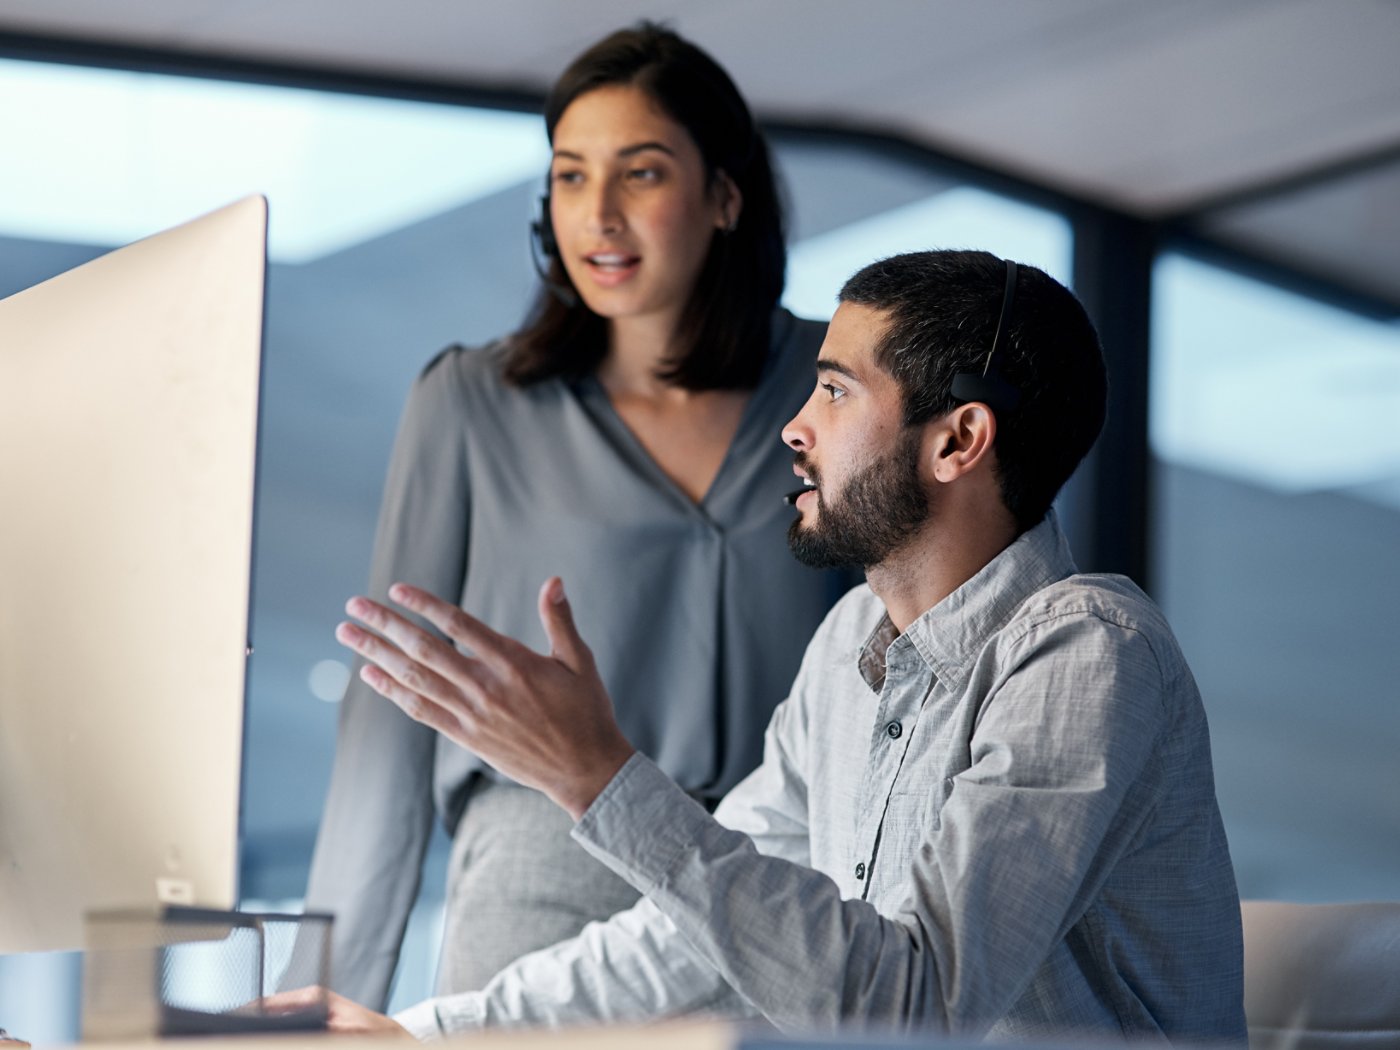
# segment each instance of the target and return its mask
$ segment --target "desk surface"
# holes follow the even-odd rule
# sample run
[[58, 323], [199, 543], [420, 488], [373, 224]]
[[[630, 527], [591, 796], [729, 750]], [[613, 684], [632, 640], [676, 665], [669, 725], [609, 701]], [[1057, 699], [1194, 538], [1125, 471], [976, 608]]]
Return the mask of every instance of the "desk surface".
[[[733, 1050], [739, 1042], [738, 1030], [732, 1025], [719, 1022], [670, 1022], [662, 1024], [632, 1027], [589, 1027], [546, 1031], [542, 1030], [483, 1032], [454, 1037], [446, 1042], [480, 1050], [552, 1050], [567, 1046], [574, 1050], [652, 1050], [661, 1045], [667, 1050]], [[81, 1044], [96, 1050], [301, 1050], [326, 1050], [328, 1041], [347, 1040], [351, 1038], [316, 1034], [298, 1034], [232, 1038], [206, 1037], [185, 1040], [153, 1039]], [[356, 1037], [348, 1045], [361, 1050], [374, 1050], [379, 1047], [403, 1050], [408, 1041], [397, 1037]]]

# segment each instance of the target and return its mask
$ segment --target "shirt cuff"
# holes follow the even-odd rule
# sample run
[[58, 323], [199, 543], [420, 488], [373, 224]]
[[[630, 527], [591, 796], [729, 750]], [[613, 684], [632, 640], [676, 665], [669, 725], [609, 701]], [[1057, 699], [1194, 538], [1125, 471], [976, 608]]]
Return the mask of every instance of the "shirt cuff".
[[705, 829], [713, 826], [713, 817], [648, 758], [638, 751], [628, 760], [576, 823], [571, 836], [587, 851], [644, 894], [667, 882], [682, 854], [702, 838]]
[[429, 999], [394, 1014], [393, 1019], [417, 1039], [424, 1042], [433, 1042], [443, 1039], [447, 1034], [440, 1022], [435, 999]]

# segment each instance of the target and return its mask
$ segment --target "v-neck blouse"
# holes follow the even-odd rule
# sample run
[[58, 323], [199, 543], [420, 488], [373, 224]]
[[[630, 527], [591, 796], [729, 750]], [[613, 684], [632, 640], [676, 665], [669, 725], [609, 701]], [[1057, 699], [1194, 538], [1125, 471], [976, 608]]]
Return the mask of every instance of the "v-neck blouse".
[[[535, 610], [539, 585], [551, 574], [563, 577], [581, 634], [591, 646], [626, 737], [688, 791], [717, 799], [759, 763], [764, 727], [791, 683], [805, 646], [831, 604], [856, 580], [849, 574], [820, 572], [799, 566], [786, 547], [786, 532], [794, 514], [781, 497], [795, 487], [792, 452], [781, 442], [780, 428], [799, 411], [814, 383], [815, 358], [826, 326], [779, 311], [774, 317], [771, 352], [717, 475], [702, 501], [694, 502], [665, 474], [617, 414], [598, 380], [550, 380], [522, 388], [503, 381], [501, 344], [480, 350], [451, 347], [432, 361], [415, 383], [404, 413], [387, 480], [371, 572], [370, 594], [381, 597], [393, 581], [410, 582], [457, 602], [491, 626], [540, 650], [548, 647]], [[344, 702], [333, 792], [364, 821], [391, 792], [396, 822], [421, 811], [408, 797], [422, 794], [430, 762], [433, 803], [450, 832], [471, 774], [497, 775], [475, 756], [411, 722], [354, 678]], [[357, 757], [341, 776], [342, 751]]]

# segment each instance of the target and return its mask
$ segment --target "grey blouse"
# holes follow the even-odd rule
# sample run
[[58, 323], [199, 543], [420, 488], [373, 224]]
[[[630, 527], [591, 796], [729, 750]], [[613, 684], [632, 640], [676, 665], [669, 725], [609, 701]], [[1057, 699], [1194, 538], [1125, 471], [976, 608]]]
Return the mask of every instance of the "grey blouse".
[[[786, 549], [785, 533], [794, 515], [780, 497], [797, 486], [779, 431], [809, 396], [824, 326], [780, 312], [774, 316], [772, 351], [716, 478], [698, 505], [665, 476], [615, 412], [597, 380], [548, 381], [521, 389], [503, 382], [500, 346], [477, 351], [451, 347], [430, 363], [411, 390], [388, 472], [368, 591], [381, 598], [393, 581], [409, 582], [451, 598], [495, 628], [541, 650], [547, 646], [536, 612], [537, 588], [552, 573], [564, 578], [581, 634], [592, 648], [627, 738], [688, 792], [717, 799], [760, 762], [764, 727], [791, 683], [806, 644], [836, 598], [856, 579], [801, 567]], [[452, 832], [473, 774], [496, 775], [475, 756], [409, 719], [354, 678], [343, 702], [334, 770], [308, 887], [307, 908], [335, 912], [333, 982], [336, 990], [371, 1006], [384, 1003], [435, 811]]]

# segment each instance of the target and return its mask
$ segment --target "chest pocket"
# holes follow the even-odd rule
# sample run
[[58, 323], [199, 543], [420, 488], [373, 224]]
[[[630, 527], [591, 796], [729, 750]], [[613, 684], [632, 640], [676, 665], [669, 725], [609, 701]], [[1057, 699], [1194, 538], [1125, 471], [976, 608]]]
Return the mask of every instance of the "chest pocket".
[[940, 701], [932, 695], [918, 718], [905, 760], [891, 794], [890, 814], [926, 830], [938, 829], [942, 812], [954, 788], [954, 778], [969, 767], [971, 727], [956, 699]]

